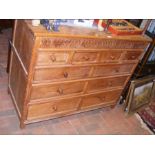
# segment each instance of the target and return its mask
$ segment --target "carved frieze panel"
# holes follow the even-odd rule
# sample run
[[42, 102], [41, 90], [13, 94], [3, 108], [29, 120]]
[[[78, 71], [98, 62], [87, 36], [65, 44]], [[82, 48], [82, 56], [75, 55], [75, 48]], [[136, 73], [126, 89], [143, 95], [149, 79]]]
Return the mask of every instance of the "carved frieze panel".
[[119, 49], [144, 49], [147, 45], [147, 43], [140, 41], [121, 40], [111, 39], [102, 39], [78, 38], [58, 38], [51, 37], [53, 38], [42, 38], [40, 44], [40, 48], [56, 48], [60, 49], [65, 48], [71, 49], [70, 48], [82, 49], [85, 48], [90, 49], [88, 48], [106, 49], [114, 49], [112, 48]]

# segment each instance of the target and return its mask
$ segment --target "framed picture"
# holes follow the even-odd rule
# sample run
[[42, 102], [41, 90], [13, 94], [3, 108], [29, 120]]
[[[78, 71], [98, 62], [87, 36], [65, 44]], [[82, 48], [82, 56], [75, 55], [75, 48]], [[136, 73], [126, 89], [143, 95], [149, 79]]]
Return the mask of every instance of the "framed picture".
[[155, 103], [155, 80], [154, 78], [153, 83], [152, 94], [151, 99], [151, 103]]
[[155, 96], [154, 94], [153, 96], [153, 90], [155, 93], [155, 77], [149, 77], [145, 78], [138, 79], [131, 81], [131, 83], [128, 94], [126, 100], [125, 104], [126, 106], [125, 105], [126, 110], [128, 113], [129, 114], [136, 112], [144, 106], [150, 104]]

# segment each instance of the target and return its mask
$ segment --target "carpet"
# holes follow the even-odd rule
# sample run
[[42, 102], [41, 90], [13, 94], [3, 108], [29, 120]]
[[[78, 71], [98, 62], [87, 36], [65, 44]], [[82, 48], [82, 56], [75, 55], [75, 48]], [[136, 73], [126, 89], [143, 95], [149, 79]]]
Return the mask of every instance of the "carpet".
[[138, 112], [139, 115], [143, 121], [155, 135], [155, 103], [153, 104], [152, 104], [143, 109]]

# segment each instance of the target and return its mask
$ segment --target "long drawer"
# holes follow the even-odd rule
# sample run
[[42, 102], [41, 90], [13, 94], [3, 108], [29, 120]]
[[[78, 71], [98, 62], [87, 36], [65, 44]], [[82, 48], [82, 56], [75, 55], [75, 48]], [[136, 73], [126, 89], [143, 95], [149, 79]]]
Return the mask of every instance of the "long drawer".
[[64, 96], [71, 95], [75, 94], [78, 95], [82, 93], [85, 85], [85, 82], [68, 82], [68, 83], [52, 84], [45, 84], [33, 85], [32, 88], [31, 98], [32, 100], [48, 98], [56, 97], [60, 97]]
[[42, 82], [45, 81], [53, 81], [68, 80], [79, 79], [88, 78], [90, 73], [91, 67], [92, 66], [84, 66], [82, 67], [66, 67], [50, 68], [45, 68], [37, 69], [35, 72], [34, 77], [34, 81]]
[[111, 65], [103, 65], [95, 66], [94, 69], [92, 77], [96, 77], [107, 76], [116, 75], [125, 74], [129, 74], [131, 73], [133, 68], [135, 65], [136, 64], [115, 64]]
[[118, 101], [120, 95], [122, 91], [122, 89], [116, 89], [118, 90], [113, 90], [100, 93], [93, 94], [84, 96], [82, 100], [80, 108], [83, 109], [85, 109], [98, 106], [110, 103], [115, 103], [116, 105], [117, 99]]
[[70, 99], [56, 100], [54, 100], [50, 102], [43, 102], [39, 104], [29, 105], [28, 110], [28, 117], [27, 115], [28, 120], [38, 119], [41, 118], [48, 117], [56, 115], [62, 115], [66, 113], [72, 112], [77, 110], [79, 106], [80, 100], [80, 98], [74, 98]]
[[127, 75], [124, 76], [120, 75], [122, 76], [110, 77], [102, 78], [88, 81], [88, 83], [86, 93], [91, 93], [96, 91], [100, 91], [102, 90], [115, 88], [119, 87], [123, 87], [127, 80], [129, 76]]

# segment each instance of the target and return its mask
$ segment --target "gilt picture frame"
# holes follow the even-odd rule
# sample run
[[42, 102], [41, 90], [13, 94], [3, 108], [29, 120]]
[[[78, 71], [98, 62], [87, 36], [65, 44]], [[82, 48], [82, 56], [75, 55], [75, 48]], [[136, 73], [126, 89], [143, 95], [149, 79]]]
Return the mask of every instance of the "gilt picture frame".
[[135, 113], [136, 112], [147, 105], [151, 104], [153, 99], [155, 96], [154, 94], [153, 96], [153, 90], [155, 93], [155, 77], [145, 77], [147, 78], [142, 78], [131, 81], [131, 83], [128, 94], [127, 96], [125, 106], [126, 104], [126, 112], [129, 114]]

